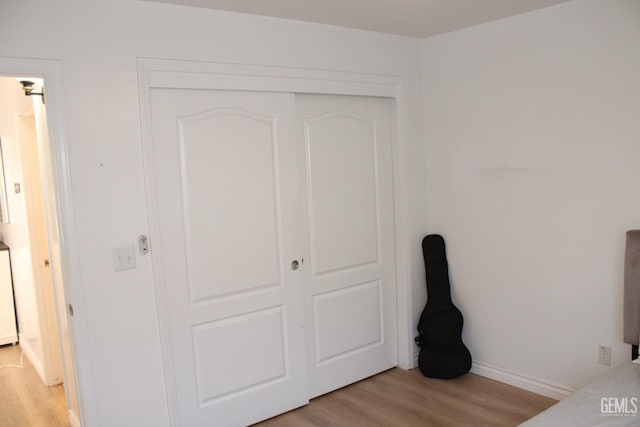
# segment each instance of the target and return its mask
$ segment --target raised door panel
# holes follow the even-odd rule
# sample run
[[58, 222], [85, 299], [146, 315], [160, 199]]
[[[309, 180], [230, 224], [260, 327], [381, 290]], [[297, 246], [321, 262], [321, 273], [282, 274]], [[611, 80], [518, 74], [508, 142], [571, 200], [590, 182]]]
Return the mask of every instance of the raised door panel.
[[[212, 111], [178, 120], [182, 188], [184, 212], [186, 254], [192, 303], [279, 284], [279, 261], [277, 195], [274, 152], [276, 141], [271, 117], [255, 115], [243, 110], [217, 109]], [[251, 268], [246, 268], [246, 259], [251, 259]]]
[[319, 275], [378, 262], [378, 237], [376, 169], [375, 122], [347, 113], [334, 112], [304, 121], [308, 155], [308, 195], [311, 250], [313, 274]]
[[285, 346], [284, 309], [280, 306], [207, 323], [195, 325], [192, 330], [194, 353], [195, 375], [197, 379], [199, 405], [205, 405], [229, 398], [235, 394], [246, 392], [256, 387], [264, 387], [286, 378], [287, 372], [286, 350]]
[[316, 325], [314, 332], [315, 363], [320, 366], [357, 352], [383, 344], [383, 327], [382, 322], [384, 317], [381, 311], [381, 293], [380, 280], [348, 287], [336, 291], [318, 295], [313, 298], [314, 325]]
[[300, 198], [298, 168], [300, 153], [292, 135], [293, 96], [287, 94], [153, 89], [151, 93], [152, 141], [148, 147], [156, 246], [152, 254], [160, 299], [159, 313], [163, 327], [163, 353], [173, 416], [179, 424], [187, 426], [244, 425], [264, 419], [306, 403], [307, 399], [302, 307], [300, 303], [302, 276], [289, 268], [290, 259], [300, 253], [301, 223], [294, 211]]

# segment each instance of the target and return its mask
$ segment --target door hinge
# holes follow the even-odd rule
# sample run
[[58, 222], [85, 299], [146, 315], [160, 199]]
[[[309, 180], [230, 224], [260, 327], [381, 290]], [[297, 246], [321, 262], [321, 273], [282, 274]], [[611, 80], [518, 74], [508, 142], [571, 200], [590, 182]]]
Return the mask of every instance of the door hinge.
[[70, 316], [73, 317], [74, 315], [74, 310], [72, 304], [68, 304], [68, 311]]

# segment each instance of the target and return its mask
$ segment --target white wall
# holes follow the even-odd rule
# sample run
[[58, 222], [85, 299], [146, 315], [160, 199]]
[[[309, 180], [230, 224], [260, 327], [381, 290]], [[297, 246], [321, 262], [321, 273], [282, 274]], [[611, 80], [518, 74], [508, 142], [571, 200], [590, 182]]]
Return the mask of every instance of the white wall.
[[[111, 269], [111, 247], [134, 243], [139, 234], [148, 232], [142, 167], [136, 58], [153, 57], [299, 67], [398, 75], [404, 79], [403, 101], [404, 119], [399, 128], [403, 136], [401, 151], [410, 185], [405, 189], [410, 213], [408, 232], [413, 248], [418, 244], [425, 228], [424, 177], [424, 160], [420, 121], [418, 40], [289, 21], [126, 0], [103, 2], [72, 1], [42, 2], [27, 0], [3, 4], [0, 16], [0, 51], [3, 56], [57, 59], [61, 61], [64, 78], [64, 101], [71, 177], [80, 259], [84, 312], [77, 315], [85, 320], [90, 342], [90, 353], [77, 356], [91, 359], [99, 425], [163, 426], [167, 424], [167, 418], [154, 291], [149, 257], [138, 256], [136, 269], [117, 273]], [[421, 254], [413, 249], [409, 280], [414, 289], [424, 288]], [[27, 27], [31, 37], [23, 37]]]
[[625, 230], [640, 227], [640, 126], [640, 3], [636, 0], [579, 0], [421, 41], [421, 60], [423, 83], [423, 116], [427, 164], [426, 191], [430, 231], [443, 233], [447, 241], [454, 299], [465, 315], [464, 338], [477, 361], [570, 387], [579, 386], [609, 368], [596, 364], [599, 343], [612, 347], [612, 366], [630, 358], [630, 347], [622, 343], [622, 274]]

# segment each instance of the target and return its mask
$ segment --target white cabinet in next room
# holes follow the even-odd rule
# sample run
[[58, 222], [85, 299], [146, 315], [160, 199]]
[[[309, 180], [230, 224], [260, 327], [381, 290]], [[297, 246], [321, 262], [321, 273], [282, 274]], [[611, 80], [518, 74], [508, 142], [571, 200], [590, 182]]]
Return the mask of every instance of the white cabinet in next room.
[[9, 248], [0, 241], [0, 345], [4, 345], [10, 343], [14, 344], [18, 341], [14, 302], [13, 290], [9, 254]]

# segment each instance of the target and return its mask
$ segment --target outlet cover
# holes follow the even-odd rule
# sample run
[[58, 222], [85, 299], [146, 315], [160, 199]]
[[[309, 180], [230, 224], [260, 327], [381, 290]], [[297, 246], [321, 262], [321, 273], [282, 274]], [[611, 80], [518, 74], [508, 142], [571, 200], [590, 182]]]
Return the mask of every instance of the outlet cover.
[[598, 363], [608, 366], [612, 365], [611, 364], [611, 348], [606, 346], [600, 345], [598, 349], [599, 353], [598, 354]]

